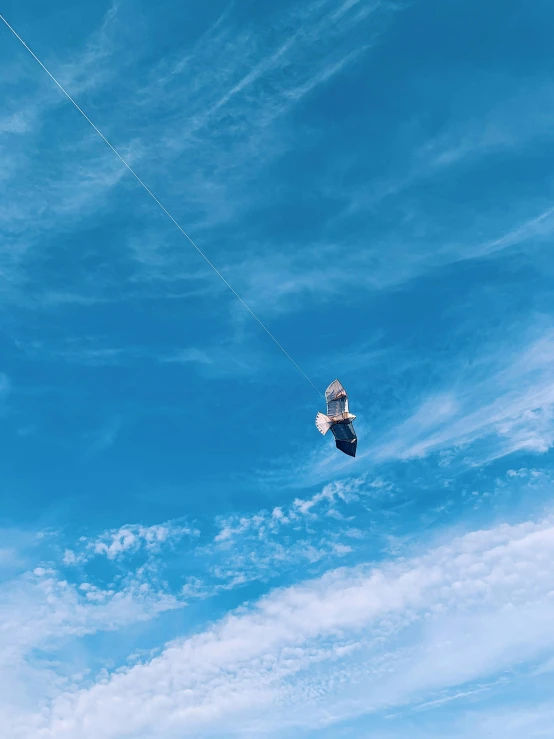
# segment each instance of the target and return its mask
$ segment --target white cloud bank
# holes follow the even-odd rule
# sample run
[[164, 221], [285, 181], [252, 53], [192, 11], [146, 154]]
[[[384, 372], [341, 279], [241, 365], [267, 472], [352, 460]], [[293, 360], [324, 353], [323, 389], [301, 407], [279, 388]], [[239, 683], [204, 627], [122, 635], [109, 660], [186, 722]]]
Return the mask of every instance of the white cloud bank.
[[551, 627], [554, 610], [554, 518], [512, 526], [506, 525], [465, 535], [415, 558], [379, 565], [336, 570], [317, 580], [273, 592], [256, 603], [237, 610], [198, 634], [169, 643], [160, 655], [144, 663], [100, 675], [94, 684], [66, 689], [44, 702], [39, 712], [5, 718], [8, 736], [41, 739], [124, 739], [165, 739], [210, 735], [241, 736], [292, 731], [296, 737], [303, 729], [315, 728], [363, 713], [370, 713], [443, 697], [450, 691], [477, 681], [494, 680], [497, 673], [531, 660], [548, 659], [554, 649], [554, 632]]

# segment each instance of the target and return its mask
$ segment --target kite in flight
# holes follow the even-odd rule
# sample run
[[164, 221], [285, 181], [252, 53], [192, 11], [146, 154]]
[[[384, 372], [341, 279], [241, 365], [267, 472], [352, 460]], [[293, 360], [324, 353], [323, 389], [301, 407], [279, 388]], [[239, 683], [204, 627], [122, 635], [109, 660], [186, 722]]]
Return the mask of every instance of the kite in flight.
[[337, 378], [327, 388], [325, 395], [327, 406], [327, 415], [319, 412], [316, 417], [316, 427], [324, 436], [330, 429], [335, 437], [336, 447], [347, 455], [355, 457], [357, 445], [357, 437], [351, 422], [357, 417], [349, 412], [347, 394]]

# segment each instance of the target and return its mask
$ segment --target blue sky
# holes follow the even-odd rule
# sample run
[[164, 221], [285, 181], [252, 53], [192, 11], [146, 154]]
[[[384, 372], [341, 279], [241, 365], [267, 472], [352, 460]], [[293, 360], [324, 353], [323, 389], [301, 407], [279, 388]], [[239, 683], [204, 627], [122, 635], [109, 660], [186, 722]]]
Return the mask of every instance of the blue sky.
[[313, 426], [322, 401], [4, 26], [0, 30], [0, 425], [2, 492], [0, 555], [0, 723], [13, 739], [181, 739], [185, 737], [466, 738], [551, 736], [554, 677], [553, 597], [554, 277], [554, 101], [551, 3], [334, 0], [296, 2], [53, 2], [45, 19], [42, 3], [6, 1], [2, 13], [322, 391], [337, 376], [348, 390], [359, 436], [357, 459], [342, 456]]

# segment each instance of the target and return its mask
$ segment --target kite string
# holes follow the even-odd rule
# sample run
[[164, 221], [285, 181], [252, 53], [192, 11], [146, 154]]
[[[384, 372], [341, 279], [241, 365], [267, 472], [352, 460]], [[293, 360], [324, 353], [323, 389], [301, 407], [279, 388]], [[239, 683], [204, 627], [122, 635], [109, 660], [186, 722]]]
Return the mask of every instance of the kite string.
[[159, 207], [178, 229], [233, 294], [296, 368], [320, 395], [324, 397], [322, 393], [281, 344], [247, 304], [205, 254], [154, 194], [150, 189], [92, 121], [62, 85], [37, 56], [4, 17], [0, 13], [0, 19], [30, 54], [82, 116], [89, 124]]

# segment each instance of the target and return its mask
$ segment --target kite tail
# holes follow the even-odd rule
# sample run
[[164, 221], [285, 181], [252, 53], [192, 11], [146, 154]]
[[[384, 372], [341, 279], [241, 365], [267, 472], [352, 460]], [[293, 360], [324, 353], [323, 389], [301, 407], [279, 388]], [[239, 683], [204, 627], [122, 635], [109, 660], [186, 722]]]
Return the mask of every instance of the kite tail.
[[316, 417], [316, 426], [320, 433], [324, 435], [327, 433], [333, 424], [332, 420], [326, 415], [319, 412]]

